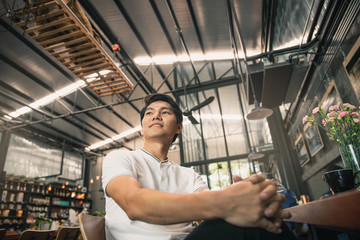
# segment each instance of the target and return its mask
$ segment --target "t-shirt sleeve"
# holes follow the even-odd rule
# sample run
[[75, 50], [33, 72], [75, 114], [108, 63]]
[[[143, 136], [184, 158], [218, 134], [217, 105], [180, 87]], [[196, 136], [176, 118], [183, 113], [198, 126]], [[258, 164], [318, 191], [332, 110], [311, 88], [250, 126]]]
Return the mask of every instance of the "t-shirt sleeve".
[[134, 166], [134, 161], [132, 156], [130, 152], [121, 150], [117, 150], [110, 153], [104, 158], [102, 166], [102, 185], [105, 193], [108, 197], [106, 190], [107, 185], [110, 181], [116, 177], [124, 175], [132, 176], [136, 179], [136, 170]]
[[206, 183], [200, 175], [194, 171], [194, 192], [196, 192], [200, 190], [201, 189], [208, 189], [208, 185]]

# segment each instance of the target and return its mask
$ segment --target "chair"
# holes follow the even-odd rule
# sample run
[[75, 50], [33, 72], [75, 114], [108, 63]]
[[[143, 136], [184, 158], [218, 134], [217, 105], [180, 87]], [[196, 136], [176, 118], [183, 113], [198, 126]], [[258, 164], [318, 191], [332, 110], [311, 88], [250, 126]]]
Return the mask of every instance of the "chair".
[[80, 227], [62, 227], [58, 230], [56, 240], [77, 240], [79, 236], [80, 232]]
[[21, 233], [19, 240], [51, 240], [53, 237], [55, 233], [55, 230], [26, 230]]
[[81, 212], [78, 216], [80, 227], [81, 233], [84, 240], [104, 240], [106, 239], [105, 234], [105, 219], [104, 217], [94, 216], [82, 213]]
[[5, 229], [0, 229], [0, 240], [1, 240], [5, 239], [6, 233], [7, 230]]

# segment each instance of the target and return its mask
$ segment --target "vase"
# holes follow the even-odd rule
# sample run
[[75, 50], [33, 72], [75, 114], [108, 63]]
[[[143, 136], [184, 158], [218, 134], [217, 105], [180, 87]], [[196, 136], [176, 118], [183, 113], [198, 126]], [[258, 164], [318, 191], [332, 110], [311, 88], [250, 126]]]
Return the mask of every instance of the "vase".
[[350, 169], [352, 170], [354, 174], [356, 174], [355, 180], [355, 184], [356, 186], [360, 185], [360, 174], [358, 173], [360, 170], [359, 164], [360, 158], [360, 144], [359, 146], [347, 145], [340, 145], [339, 149], [342, 160], [345, 167], [345, 168]]

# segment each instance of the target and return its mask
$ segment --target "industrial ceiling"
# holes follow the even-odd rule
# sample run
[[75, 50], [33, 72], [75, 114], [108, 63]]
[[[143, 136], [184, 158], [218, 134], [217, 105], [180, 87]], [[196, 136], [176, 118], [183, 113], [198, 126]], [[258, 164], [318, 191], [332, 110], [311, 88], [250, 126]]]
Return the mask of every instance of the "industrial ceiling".
[[[308, 0], [304, 1], [292, 0], [91, 0], [68, 1], [60, 0], [36, 1], [2, 0], [0, 4], [0, 130], [40, 136], [80, 149], [84, 149], [111, 138], [116, 139], [98, 148], [92, 148], [91, 152], [120, 147], [132, 148], [125, 143], [138, 136], [139, 112], [142, 107], [141, 99], [148, 94], [157, 92], [166, 93], [176, 97], [187, 91], [193, 91], [216, 84], [243, 83], [248, 104], [253, 104], [253, 96], [249, 79], [253, 80], [256, 96], [264, 106], [273, 107], [293, 102], [297, 92], [303, 83], [310, 60], [319, 48], [320, 38], [336, 13], [336, 1]], [[74, 90], [63, 95], [58, 95], [51, 101], [42, 105], [30, 105], [80, 80], [84, 81]], [[117, 76], [100, 75], [102, 64]], [[192, 56], [187, 59], [164, 63], [174, 56]], [[92, 50], [99, 54], [97, 59], [84, 60]], [[93, 72], [98, 74], [94, 82], [87, 82]], [[141, 59], [152, 59], [152, 63], [140, 63]], [[65, 12], [55, 17], [55, 10]], [[185, 109], [185, 103], [180, 103], [181, 108]], [[59, 49], [50, 44], [59, 44]], [[86, 53], [80, 53], [85, 48]]]

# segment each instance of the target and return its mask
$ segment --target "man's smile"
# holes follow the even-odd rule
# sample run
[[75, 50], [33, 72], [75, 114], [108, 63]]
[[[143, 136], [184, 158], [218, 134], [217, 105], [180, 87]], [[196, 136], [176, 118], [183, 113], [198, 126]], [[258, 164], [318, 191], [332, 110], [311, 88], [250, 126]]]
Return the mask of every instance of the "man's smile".
[[150, 129], [152, 127], [163, 127], [163, 125], [159, 123], [154, 123], [150, 125]]

